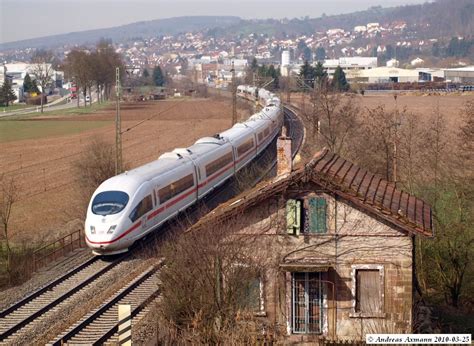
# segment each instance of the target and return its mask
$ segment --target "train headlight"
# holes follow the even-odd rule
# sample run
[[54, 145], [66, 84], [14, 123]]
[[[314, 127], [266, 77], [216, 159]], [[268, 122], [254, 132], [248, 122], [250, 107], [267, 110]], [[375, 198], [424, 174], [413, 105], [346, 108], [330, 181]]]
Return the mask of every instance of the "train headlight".
[[95, 234], [96, 233], [95, 226], [90, 226], [90, 230], [91, 234]]
[[111, 226], [107, 232], [109, 234], [114, 233], [112, 232], [116, 229], [116, 225], [112, 225], [114, 226]]

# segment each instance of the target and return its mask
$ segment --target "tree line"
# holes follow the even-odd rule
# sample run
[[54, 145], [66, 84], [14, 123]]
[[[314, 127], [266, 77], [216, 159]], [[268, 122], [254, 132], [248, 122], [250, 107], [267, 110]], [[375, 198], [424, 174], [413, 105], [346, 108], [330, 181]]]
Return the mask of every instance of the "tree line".
[[88, 93], [92, 100], [92, 88], [95, 88], [97, 95], [98, 103], [109, 99], [111, 95], [112, 87], [116, 81], [116, 68], [120, 68], [120, 75], [122, 79], [125, 71], [125, 66], [120, 55], [116, 53], [111, 42], [106, 40], [100, 40], [96, 46], [95, 51], [90, 52], [85, 50], [77, 49], [72, 50], [67, 56], [64, 62], [64, 70], [68, 78], [75, 82], [77, 90], [80, 90], [85, 98]]
[[329, 81], [328, 75], [326, 70], [321, 62], [319, 62], [313, 67], [306, 59], [304, 63], [300, 69], [299, 76], [302, 80], [302, 89], [314, 89], [315, 87], [319, 90], [320, 89], [331, 89], [335, 91], [342, 92], [348, 91], [350, 87], [349, 83], [348, 83], [344, 72], [340, 66], [337, 66], [331, 81]]

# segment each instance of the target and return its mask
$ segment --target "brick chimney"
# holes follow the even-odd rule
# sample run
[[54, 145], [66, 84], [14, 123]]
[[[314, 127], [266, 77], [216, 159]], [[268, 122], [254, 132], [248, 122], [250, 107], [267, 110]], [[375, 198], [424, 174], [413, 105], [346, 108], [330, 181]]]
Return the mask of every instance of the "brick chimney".
[[281, 136], [277, 140], [277, 177], [286, 174], [291, 173], [292, 169], [291, 141], [291, 138], [286, 135], [286, 129], [283, 125], [282, 132]]

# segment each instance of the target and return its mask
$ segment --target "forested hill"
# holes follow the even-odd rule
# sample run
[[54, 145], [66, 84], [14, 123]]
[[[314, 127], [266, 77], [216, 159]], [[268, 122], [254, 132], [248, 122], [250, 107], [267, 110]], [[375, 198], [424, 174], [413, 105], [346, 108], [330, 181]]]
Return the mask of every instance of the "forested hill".
[[389, 8], [373, 7], [368, 10], [339, 15], [329, 16], [324, 15], [318, 18], [270, 19], [246, 20], [233, 16], [202, 16], [180, 17], [139, 22], [111, 28], [84, 31], [0, 44], [0, 50], [4, 50], [28, 48], [50, 48], [68, 45], [75, 45], [94, 44], [101, 38], [112, 39], [115, 44], [137, 38], [155, 37], [159, 35], [172, 35], [180, 33], [200, 31], [214, 37], [234, 37], [241, 34], [246, 35], [251, 33], [266, 34], [279, 38], [290, 36], [308, 35], [334, 28], [341, 28], [347, 30], [351, 30], [356, 26], [373, 22], [377, 22], [383, 25], [399, 21], [406, 23], [414, 39], [438, 38], [459, 36], [466, 37], [474, 37], [474, 0], [439, 0], [419, 5], [409, 5]]
[[320, 31], [324, 32], [329, 29], [336, 28], [351, 30], [356, 26], [374, 22], [385, 24], [401, 21], [406, 23], [419, 39], [436, 36], [442, 37], [463, 36], [474, 36], [474, 0], [438, 0], [420, 5], [410, 5], [387, 8], [382, 8], [381, 6], [373, 7], [365, 11], [361, 11], [345, 14], [315, 18], [297, 18], [285, 20], [268, 19], [264, 20], [244, 20], [236, 25], [225, 28], [217, 28], [210, 30], [210, 34], [216, 36], [240, 33], [244, 34], [253, 33], [262, 33], [279, 37], [289, 35], [311, 34]]
[[240, 22], [240, 18], [231, 16], [193, 16], [189, 17], [179, 17], [139, 22], [116, 27], [76, 32], [25, 40], [1, 44], [0, 49], [5, 50], [27, 48], [48, 48], [66, 45], [73, 45], [94, 44], [102, 38], [110, 39], [115, 42], [119, 42], [139, 37], [154, 37], [158, 35], [171, 35], [179, 33], [207, 30], [215, 27], [226, 28], [226, 27]]

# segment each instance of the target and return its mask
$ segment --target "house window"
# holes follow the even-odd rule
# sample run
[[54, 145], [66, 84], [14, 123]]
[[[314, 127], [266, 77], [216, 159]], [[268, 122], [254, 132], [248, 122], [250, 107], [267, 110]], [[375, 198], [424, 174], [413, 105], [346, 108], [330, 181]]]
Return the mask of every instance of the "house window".
[[293, 333], [297, 334], [320, 333], [322, 332], [323, 311], [323, 288], [321, 280], [321, 273], [313, 272], [296, 272], [292, 274], [292, 309], [291, 313], [292, 329]]
[[353, 266], [352, 274], [353, 284], [353, 303], [353, 315], [359, 317], [383, 317], [384, 293], [384, 281], [383, 266], [377, 265], [359, 265], [357, 266]]
[[287, 200], [286, 207], [286, 214], [287, 234], [299, 235], [301, 233], [306, 233], [321, 234], [327, 232], [327, 203], [325, 198], [321, 197], [309, 197], [304, 201], [292, 199]]
[[239, 306], [243, 309], [247, 309], [259, 314], [264, 312], [264, 297], [263, 280], [259, 275], [258, 277], [254, 277], [247, 280], [243, 288], [242, 294], [239, 296], [238, 301]]

